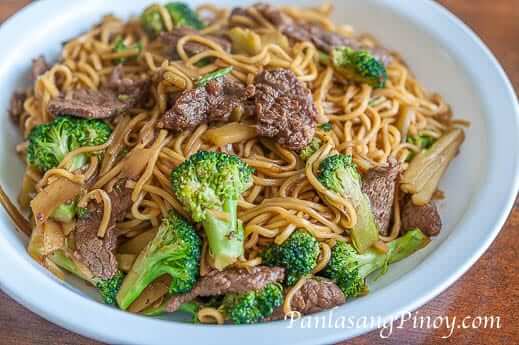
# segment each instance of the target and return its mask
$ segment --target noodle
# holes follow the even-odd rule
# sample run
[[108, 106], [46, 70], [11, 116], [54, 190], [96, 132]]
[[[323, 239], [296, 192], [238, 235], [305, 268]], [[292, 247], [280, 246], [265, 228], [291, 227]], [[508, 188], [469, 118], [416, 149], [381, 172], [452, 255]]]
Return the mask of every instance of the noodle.
[[[458, 127], [468, 125], [466, 121], [452, 119], [449, 105], [437, 94], [427, 92], [402, 60], [395, 58], [387, 67], [388, 80], [384, 88], [376, 89], [366, 84], [354, 84], [339, 77], [333, 67], [319, 62], [321, 52], [310, 42], [259, 41], [261, 46], [251, 55], [231, 53], [207, 35], [226, 35], [230, 24], [249, 28], [260, 37], [284, 37], [264, 15], [254, 7], [246, 8], [247, 15], [229, 16], [231, 11], [207, 4], [197, 10], [208, 22], [203, 30], [185, 35], [177, 41], [175, 59], [163, 52], [159, 40], [151, 40], [135, 20], [126, 23], [109, 15], [88, 32], [67, 42], [63, 48], [61, 60], [36, 80], [25, 101], [19, 123], [25, 139], [35, 126], [52, 121], [47, 104], [58, 96], [79, 89], [101, 90], [121, 59], [125, 76], [146, 77], [151, 80], [150, 99], [146, 107], [135, 107], [120, 115], [107, 120], [113, 129], [112, 139], [102, 145], [78, 148], [67, 154], [58, 166], [42, 174], [27, 166], [21, 198], [27, 207], [29, 199], [60, 178], [80, 186], [78, 207], [85, 207], [92, 198], [103, 206], [103, 215], [96, 235], [102, 239], [109, 229], [111, 216], [117, 205], [112, 205], [109, 193], [121, 179], [131, 191], [131, 208], [117, 226], [117, 234], [123, 238], [140, 239], [142, 234], [154, 233], [162, 218], [172, 209], [187, 217], [188, 215], [172, 191], [169, 178], [171, 171], [197, 151], [206, 150], [235, 154], [256, 171], [251, 186], [238, 202], [238, 218], [244, 223], [245, 253], [234, 266], [253, 267], [261, 264], [260, 252], [270, 243], [283, 244], [296, 229], [305, 229], [319, 240], [320, 256], [312, 275], [322, 271], [329, 262], [333, 245], [338, 241], [351, 242], [349, 230], [357, 224], [358, 216], [351, 201], [325, 188], [317, 178], [319, 163], [331, 154], [350, 154], [361, 172], [384, 165], [391, 156], [397, 159], [403, 172], [407, 171], [409, 158], [424, 149], [406, 139], [410, 136], [425, 135], [437, 140]], [[316, 135], [323, 145], [304, 163], [296, 152], [286, 149], [270, 139], [258, 136], [253, 121], [242, 112], [233, 115], [230, 123], [204, 124], [178, 133], [161, 129], [161, 118], [178, 92], [194, 88], [199, 76], [232, 65], [232, 77], [244, 83], [251, 83], [257, 73], [265, 69], [282, 67], [290, 70], [310, 89], [317, 112], [317, 124], [330, 123], [330, 131], [318, 127]], [[284, 13], [297, 21], [316, 23], [330, 31], [353, 37], [353, 29], [348, 26], [336, 26], [330, 19], [330, 4], [314, 8], [281, 7]], [[405, 192], [396, 187], [389, 236], [380, 236], [379, 248], [387, 248], [385, 243], [399, 237], [402, 221], [399, 206]], [[224, 324], [224, 316], [220, 310], [206, 307], [198, 310], [198, 319], [203, 323]], [[283, 306], [284, 315], [292, 314], [291, 300], [310, 277], [304, 277], [288, 290]], [[204, 276], [214, 269], [207, 242], [204, 238], [200, 274]], [[173, 31], [175, 26], [165, 6], [155, 4], [148, 7], [159, 12], [165, 31]], [[88, 165], [73, 172], [66, 169], [73, 158], [82, 154], [90, 156]], [[128, 44], [141, 43], [143, 47], [120, 52], [112, 50], [117, 37]], [[228, 220], [230, 215], [222, 211], [210, 210], [217, 219]], [[16, 147], [21, 156], [27, 155], [27, 141]], [[362, 39], [368, 46], [377, 47], [377, 43], [366, 34]], [[195, 54], [189, 53], [189, 47], [195, 45], [205, 47]], [[15, 216], [25, 232], [30, 225]], [[425, 198], [433, 193], [428, 183]], [[67, 236], [73, 230], [73, 224], [66, 227]]]
[[284, 315], [288, 315], [292, 313], [293, 313], [293, 311], [291, 307], [291, 303], [294, 296], [303, 286], [308, 278], [304, 277], [302, 277], [294, 286], [289, 289], [286, 295], [285, 300], [283, 304], [283, 311]]
[[97, 232], [97, 236], [101, 238], [104, 237], [109, 226], [112, 208], [111, 200], [106, 191], [99, 189], [94, 189], [83, 197], [78, 203], [78, 207], [86, 207], [87, 203], [90, 199], [95, 199], [99, 202], [102, 201], [103, 207], [103, 215]]

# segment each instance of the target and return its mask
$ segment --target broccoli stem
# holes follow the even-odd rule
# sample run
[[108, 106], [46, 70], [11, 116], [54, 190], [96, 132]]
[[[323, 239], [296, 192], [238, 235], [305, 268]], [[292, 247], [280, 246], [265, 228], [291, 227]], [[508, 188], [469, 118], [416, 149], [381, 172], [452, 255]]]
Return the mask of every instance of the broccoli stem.
[[[77, 212], [77, 208], [76, 201], [74, 200], [69, 202], [61, 204], [53, 211], [51, 217], [56, 220], [63, 223], [69, 223], [73, 221], [75, 217]], [[84, 154], [80, 154], [73, 157], [67, 165], [66, 168], [68, 171], [73, 172], [81, 168], [87, 164], [88, 157]]]
[[88, 160], [86, 155], [84, 154], [78, 154], [73, 157], [67, 165], [66, 168], [68, 171], [73, 172], [81, 168], [87, 164]]
[[63, 250], [55, 250], [49, 257], [56, 265], [82, 279], [96, 287], [104, 302], [107, 304], [111, 305], [115, 304], [115, 296], [121, 284], [123, 275], [120, 271], [111, 278], [104, 279], [98, 277], [94, 277], [87, 267], [80, 268], [81, 263], [77, 262], [69, 256], [67, 256]]
[[388, 263], [390, 264], [404, 259], [412, 254], [418, 250], [426, 246], [430, 241], [429, 237], [428, 237], [419, 229], [415, 228], [410, 230], [400, 237], [388, 243], [388, 257], [389, 255]]
[[386, 253], [382, 253], [374, 249], [370, 249], [365, 253], [359, 256], [359, 276], [366, 277], [378, 269], [383, 268], [382, 275], [386, 271], [388, 265], [406, 258], [418, 250], [422, 248], [430, 241], [428, 237], [422, 233], [419, 229], [414, 229], [409, 231], [404, 235], [388, 243], [387, 242], [388, 250]]
[[50, 260], [54, 262], [58, 266], [64, 269], [82, 279], [94, 285], [95, 283], [92, 275], [88, 275], [87, 273], [82, 271], [74, 260], [66, 255], [62, 250], [57, 250], [49, 255]]
[[193, 323], [198, 323], [199, 321], [198, 316], [198, 312], [200, 308], [200, 307], [199, 303], [192, 301], [193, 302], [188, 302], [184, 303], [179, 307], [178, 311], [184, 312], [190, 315]]
[[223, 205], [223, 211], [227, 213], [229, 218], [228, 222], [219, 219], [209, 212], [202, 223], [207, 237], [210, 250], [214, 260], [214, 265], [219, 271], [236, 261], [237, 258], [243, 255], [243, 225], [238, 221], [237, 214], [237, 200], [226, 200]]
[[72, 201], [73, 202], [69, 202], [61, 204], [54, 210], [51, 216], [54, 219], [60, 222], [64, 223], [68, 223], [72, 222], [76, 214], [77, 209], [76, 202]]
[[168, 275], [172, 278], [168, 290], [170, 294], [184, 293], [192, 289], [199, 272], [200, 251], [201, 243], [195, 229], [183, 218], [171, 211], [168, 216], [163, 218], [162, 222], [155, 236], [140, 253], [122, 284], [117, 295], [117, 303], [121, 309], [127, 309], [153, 281], [164, 275]]
[[[165, 273], [167, 273], [156, 263], [159, 263], [163, 256], [150, 258], [141, 254], [137, 258], [130, 271], [127, 275], [118, 293], [118, 299], [117, 301], [120, 308], [124, 310], [130, 306], [132, 302], [136, 300], [147, 286], [151, 284], [154, 280]], [[167, 252], [163, 254], [167, 257]]]
[[346, 170], [338, 170], [338, 174], [344, 174], [340, 180], [343, 181], [345, 193], [351, 200], [357, 213], [357, 221], [351, 230], [352, 241], [356, 249], [361, 253], [365, 252], [370, 247], [378, 240], [378, 229], [368, 196], [363, 193], [359, 185], [360, 181], [351, 178], [348, 174]]

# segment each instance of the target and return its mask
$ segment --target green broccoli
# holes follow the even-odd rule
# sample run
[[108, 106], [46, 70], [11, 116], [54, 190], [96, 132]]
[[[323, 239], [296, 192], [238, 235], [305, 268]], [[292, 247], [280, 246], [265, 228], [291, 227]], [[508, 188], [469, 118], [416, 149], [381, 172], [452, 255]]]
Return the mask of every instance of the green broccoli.
[[179, 308], [178, 311], [184, 312], [190, 315], [192, 323], [199, 323], [200, 321], [198, 318], [198, 310], [199, 312], [201, 306], [198, 302], [192, 301], [191, 302], [187, 302], [182, 304]]
[[365, 50], [359, 50], [355, 51], [348, 47], [338, 47], [333, 49], [332, 54], [332, 62], [336, 71], [345, 78], [353, 81], [368, 84], [375, 88], [383, 88], [388, 77], [384, 65], [375, 57], [369, 52]]
[[[197, 299], [181, 304], [176, 311], [180, 311], [189, 314], [191, 317], [191, 323], [199, 323], [200, 321], [198, 318], [198, 312], [202, 307], [206, 307], [217, 308], [221, 306], [224, 297], [222, 294], [217, 296], [211, 296], [209, 300], [203, 298], [203, 302]], [[146, 308], [142, 313], [147, 316], [158, 316], [167, 313], [167, 307], [175, 297], [174, 295], [170, 295], [162, 301], [160, 305]]]
[[[187, 4], [180, 2], [173, 2], [165, 5], [166, 10], [171, 18], [172, 22], [175, 27], [190, 27], [197, 30], [202, 30], [205, 26], [204, 24], [200, 19], [197, 13], [190, 8]], [[166, 30], [160, 13], [156, 7], [152, 6], [144, 10], [141, 16], [141, 21], [144, 31], [148, 33], [152, 38]]]
[[325, 122], [327, 123], [323, 123], [318, 126], [318, 128], [326, 132], [328, 132], [332, 130], [333, 126], [331, 122]]
[[186, 3], [178, 2], [173, 2], [165, 5], [166, 8], [171, 17], [173, 22], [176, 27], [190, 27], [197, 30], [201, 30], [205, 27], [204, 23], [201, 21], [197, 13], [189, 7]]
[[86, 207], [76, 207], [76, 212], [78, 219], [84, 219], [88, 217], [89, 213], [88, 208]]
[[[418, 135], [414, 136], [409, 136], [406, 138], [406, 142], [417, 146], [422, 150], [430, 149], [429, 148], [433, 145], [436, 140], [436, 139], [428, 135]], [[406, 160], [408, 162], [412, 160], [416, 155], [416, 152], [410, 152], [407, 157]]]
[[171, 175], [171, 185], [176, 196], [195, 222], [201, 222], [206, 234], [211, 255], [214, 259], [214, 266], [220, 270], [233, 263], [243, 254], [243, 244], [244, 238], [243, 227], [237, 216], [237, 206], [240, 195], [252, 185], [252, 176], [253, 170], [237, 157], [223, 153], [217, 152], [200, 151], [194, 154], [175, 169]]
[[67, 255], [64, 250], [58, 250], [49, 255], [50, 260], [60, 267], [95, 286], [106, 304], [114, 305], [116, 301], [116, 295], [122, 283], [124, 276], [122, 272], [118, 271], [113, 277], [106, 279], [98, 277], [94, 277], [87, 267], [76, 260], [72, 254]]
[[68, 202], [60, 205], [54, 210], [51, 216], [54, 219], [60, 222], [65, 223], [69, 223], [73, 221], [76, 215], [77, 211], [77, 204], [75, 200]]
[[172, 279], [169, 289], [169, 294], [178, 294], [190, 291], [198, 278], [201, 253], [201, 241], [193, 226], [173, 211], [163, 219], [156, 235], [140, 253], [123, 283], [117, 295], [117, 303], [121, 309], [127, 309], [139, 296], [146, 287], [157, 278], [166, 274], [170, 275]]
[[299, 156], [303, 161], [307, 161], [310, 157], [318, 151], [320, 147], [322, 142], [321, 141], [318, 137], [314, 137], [308, 145], [299, 152]]
[[[196, 301], [192, 301], [181, 304], [177, 311], [185, 312], [190, 315], [192, 323], [199, 323], [198, 312], [202, 305]], [[163, 314], [166, 312], [166, 308], [170, 299], [168, 298], [162, 303], [158, 306], [153, 307], [149, 307], [142, 312], [145, 316], [158, 316]]]
[[283, 303], [284, 298], [282, 285], [275, 283], [270, 283], [260, 290], [247, 292], [240, 294], [227, 294], [224, 298], [222, 306], [222, 311], [226, 318], [236, 324], [249, 324], [256, 323], [269, 316]]
[[415, 145], [422, 149], [428, 149], [433, 145], [436, 140], [436, 139], [428, 135], [417, 135], [415, 136], [408, 136], [406, 140], [407, 142]]
[[334, 281], [341, 289], [347, 297], [355, 297], [363, 294], [367, 292], [366, 277], [378, 269], [382, 269], [382, 275], [387, 269], [388, 265], [403, 259], [409, 256], [426, 245], [429, 240], [419, 229], [412, 229], [403, 236], [388, 243], [388, 251], [383, 253], [374, 249], [369, 249], [364, 254], [359, 254], [354, 247], [345, 242], [338, 242], [332, 249], [330, 260], [325, 268], [320, 274]]
[[[87, 146], [94, 146], [103, 144], [109, 140], [112, 131], [109, 125], [102, 120], [92, 119], [85, 119], [68, 116], [61, 116], [54, 119], [52, 122], [35, 126], [31, 131], [28, 138], [27, 158], [28, 164], [43, 172], [58, 166], [66, 154], [80, 147]], [[74, 156], [67, 168], [70, 172], [80, 168], [87, 163], [87, 156], [84, 154]]]
[[143, 29], [149, 36], [154, 37], [158, 35], [165, 30], [161, 15], [159, 11], [155, 8], [152, 7], [145, 9], [140, 18]]
[[95, 279], [95, 285], [98, 290], [103, 298], [106, 304], [115, 305], [116, 301], [116, 297], [118, 292], [122, 286], [125, 277], [122, 272], [118, 271], [112, 278], [108, 279], [98, 279], [100, 278]]
[[370, 203], [368, 196], [362, 192], [361, 185], [361, 177], [352, 161], [352, 157], [349, 155], [338, 154], [329, 156], [322, 161], [319, 168], [318, 178], [321, 183], [328, 189], [351, 201], [356, 211], [357, 217], [356, 223], [351, 230], [351, 235], [353, 243], [357, 250], [362, 253], [366, 251], [370, 246], [378, 240], [378, 227]]
[[[87, 146], [94, 146], [106, 143], [109, 139], [112, 131], [109, 125], [102, 120], [92, 119], [85, 119], [68, 116], [61, 116], [54, 119], [52, 122], [35, 126], [31, 131], [28, 138], [29, 143], [27, 151], [27, 160], [28, 164], [43, 172], [57, 167], [68, 153], [80, 147]], [[72, 200], [57, 207], [53, 212], [52, 217], [57, 220], [66, 223], [72, 221], [77, 210], [75, 200]], [[65, 168], [72, 172], [86, 165], [88, 161], [88, 154], [77, 154], [69, 163]]]
[[[125, 44], [124, 40], [120, 37], [116, 40], [116, 41], [113, 48], [113, 51], [119, 53], [117, 52], [122, 52], [126, 51], [130, 49], [136, 49], [139, 53], [143, 50], [143, 46], [141, 42], [138, 42], [129, 47]], [[122, 64], [126, 62], [129, 58], [121, 57], [119, 58], [114, 59], [114, 63], [118, 64]], [[133, 59], [135, 58], [134, 56]]]
[[232, 72], [233, 68], [233, 66], [227, 66], [229, 67], [222, 68], [206, 74], [199, 79], [196, 83], [197, 88], [198, 87], [202, 87], [206, 85], [210, 81], [224, 76]]
[[262, 262], [269, 266], [280, 266], [285, 268], [286, 274], [286, 284], [290, 286], [295, 284], [301, 277], [310, 273], [315, 268], [320, 251], [318, 241], [311, 235], [303, 230], [299, 229], [292, 233], [288, 239], [280, 245], [273, 244], [266, 248], [261, 254]]
[[229, 294], [225, 296], [224, 301], [223, 308], [223, 312], [226, 318], [232, 321], [236, 324], [246, 324], [257, 323], [262, 317], [261, 313], [256, 305], [256, 297], [254, 292], [250, 292], [242, 294]]

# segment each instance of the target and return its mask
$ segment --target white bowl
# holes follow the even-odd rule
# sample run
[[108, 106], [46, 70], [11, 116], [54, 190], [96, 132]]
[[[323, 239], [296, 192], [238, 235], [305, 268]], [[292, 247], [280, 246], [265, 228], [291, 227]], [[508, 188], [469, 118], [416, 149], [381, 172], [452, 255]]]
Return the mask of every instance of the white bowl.
[[[433, 1], [377, 0], [351, 1], [335, 1], [335, 21], [351, 24], [360, 32], [371, 32], [385, 45], [400, 52], [427, 88], [440, 92], [453, 107], [456, 116], [472, 122], [460, 154], [451, 165], [441, 184], [448, 198], [439, 205], [445, 227], [426, 249], [400, 263], [393, 265], [387, 274], [370, 285], [372, 291], [368, 296], [351, 301], [334, 311], [333, 315], [354, 318], [375, 316], [386, 320], [419, 307], [448, 287], [482, 255], [500, 230], [511, 208], [518, 189], [518, 156], [519, 110], [515, 94], [500, 65], [481, 41], [460, 21]], [[284, 321], [246, 326], [225, 326], [193, 325], [170, 320], [155, 319], [129, 314], [101, 304], [92, 299], [93, 294], [82, 284], [62, 283], [33, 261], [26, 253], [26, 239], [15, 231], [7, 216], [2, 212], [0, 220], [0, 287], [20, 303], [54, 323], [86, 336], [107, 342], [121, 344], [217, 343], [236, 344], [302, 344], [330, 343], [355, 336], [374, 328], [376, 324], [338, 329], [301, 327]], [[151, 0], [79, 1], [48, 0], [32, 3], [0, 27], [0, 39], [4, 48], [0, 60], [0, 108], [6, 110], [11, 92], [23, 83], [31, 58], [43, 53], [49, 58], [57, 57], [62, 42], [86, 30], [106, 13], [111, 12], [123, 17], [140, 12]], [[21, 185], [22, 164], [13, 151], [20, 138], [5, 114], [0, 124], [4, 149], [0, 154], [2, 164], [0, 183], [14, 200]], [[220, 6], [242, 5], [250, 1], [218, 0]], [[296, 5], [317, 5], [320, 1], [299, 0]], [[277, 0], [276, 4], [297, 2]]]

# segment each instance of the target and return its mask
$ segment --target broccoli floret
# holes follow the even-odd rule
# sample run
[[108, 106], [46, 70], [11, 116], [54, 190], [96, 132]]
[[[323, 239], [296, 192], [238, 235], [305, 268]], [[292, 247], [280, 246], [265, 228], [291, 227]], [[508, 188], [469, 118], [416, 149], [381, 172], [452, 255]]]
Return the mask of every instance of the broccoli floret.
[[361, 177], [352, 161], [352, 156], [339, 154], [329, 156], [322, 161], [319, 168], [318, 179], [326, 188], [338, 194], [344, 198], [350, 200], [354, 207], [357, 215], [357, 219], [356, 223], [351, 230], [351, 235], [353, 243], [357, 250], [362, 253], [368, 249], [372, 244], [378, 240], [378, 227], [370, 203], [368, 196], [362, 192], [361, 185]]
[[77, 204], [75, 200], [70, 202], [64, 203], [60, 205], [55, 209], [54, 210], [51, 216], [54, 219], [60, 222], [65, 223], [69, 223], [73, 221], [77, 212]]
[[[190, 27], [197, 30], [202, 30], [205, 26], [198, 16], [199, 15], [186, 4], [181, 2], [173, 2], [165, 5], [166, 10], [171, 18], [172, 22], [175, 27]], [[144, 30], [152, 37], [154, 37], [166, 30], [160, 13], [155, 5], [144, 10], [141, 16], [141, 22]]]
[[308, 145], [299, 152], [300, 157], [303, 161], [307, 161], [310, 157], [318, 151], [320, 147], [322, 142], [321, 141], [318, 137], [314, 137]]
[[226, 318], [230, 320], [236, 324], [249, 324], [258, 322], [261, 318], [261, 313], [256, 306], [256, 298], [254, 292], [250, 292], [242, 294], [229, 294], [224, 298], [223, 311]]
[[271, 283], [267, 285], [256, 294], [257, 306], [263, 318], [270, 316], [275, 310], [277, 308], [283, 303], [284, 299], [283, 288], [280, 284], [275, 283]]
[[[102, 120], [92, 119], [85, 119], [68, 116], [60, 116], [49, 123], [36, 126], [31, 130], [28, 139], [29, 143], [27, 151], [27, 156], [28, 164], [43, 172], [58, 166], [66, 154], [80, 147], [87, 146], [93, 146], [105, 143], [109, 138], [112, 131], [109, 125]], [[76, 170], [86, 164], [87, 160], [87, 155], [80, 154], [76, 156], [66, 168], [70, 171]]]
[[156, 279], [166, 274], [170, 275], [172, 279], [169, 289], [169, 294], [178, 294], [190, 291], [198, 278], [201, 252], [201, 241], [193, 226], [183, 218], [174, 212], [170, 212], [168, 216], [163, 219], [156, 235], [141, 252], [135, 261], [130, 271], [126, 277], [117, 295], [117, 303], [121, 309], [127, 309], [132, 302], [136, 300], [145, 288]]
[[55, 264], [91, 284], [96, 287], [104, 302], [110, 305], [114, 305], [116, 301], [116, 295], [121, 286], [124, 276], [123, 272], [118, 271], [112, 278], [106, 278], [94, 277], [87, 267], [76, 261], [72, 254], [66, 255], [63, 250], [56, 250], [49, 257]]
[[359, 50], [355, 51], [348, 47], [339, 47], [332, 50], [332, 63], [338, 73], [346, 79], [368, 84], [375, 88], [383, 88], [388, 77], [386, 70], [383, 64], [369, 52], [364, 50]]
[[[29, 143], [27, 151], [27, 160], [28, 164], [43, 172], [58, 166], [68, 153], [80, 147], [89, 146], [94, 146], [106, 143], [109, 139], [112, 131], [109, 125], [102, 120], [92, 119], [85, 119], [68, 116], [60, 116], [49, 123], [36, 126], [31, 130], [28, 139]], [[70, 222], [75, 216], [76, 211], [75, 199], [57, 207], [53, 212], [52, 217], [57, 220], [63, 222]], [[84, 166], [88, 161], [88, 154], [77, 154], [69, 163], [65, 168], [72, 172]]]
[[347, 297], [355, 297], [363, 294], [367, 292], [366, 277], [378, 269], [382, 269], [382, 275], [387, 269], [388, 265], [403, 259], [409, 256], [426, 245], [429, 240], [419, 229], [412, 229], [403, 236], [392, 241], [387, 244], [388, 248], [387, 252], [383, 253], [374, 249], [369, 249], [364, 254], [359, 254], [354, 247], [345, 242], [338, 242], [332, 249], [330, 260], [321, 274], [335, 282]]
[[161, 14], [156, 8], [151, 7], [144, 10], [141, 16], [141, 23], [144, 30], [149, 36], [154, 37], [161, 33], [159, 32], [165, 31], [164, 25], [162, 21]]
[[252, 185], [252, 174], [254, 170], [237, 157], [223, 153], [217, 152], [200, 151], [194, 154], [174, 170], [171, 175], [171, 185], [176, 196], [195, 222], [201, 222], [208, 240], [210, 252], [214, 260], [214, 266], [220, 270], [233, 263], [239, 257], [243, 255], [243, 227], [237, 216], [237, 204], [241, 194]]
[[280, 245], [272, 244], [263, 251], [261, 255], [263, 263], [270, 266], [280, 266], [285, 268], [286, 274], [286, 284], [290, 286], [293, 285], [303, 276], [310, 273], [316, 266], [318, 257], [320, 253], [318, 241], [311, 235], [303, 230], [299, 229], [292, 233], [288, 239]]
[[165, 5], [166, 8], [171, 17], [173, 22], [176, 27], [190, 27], [199, 30], [203, 29], [205, 26], [203, 22], [200, 19], [197, 13], [193, 10], [187, 4], [180, 2], [173, 2]]
[[95, 278], [95, 285], [101, 295], [103, 299], [106, 304], [115, 305], [116, 301], [116, 297], [118, 292], [122, 285], [124, 277], [124, 275], [122, 272], [118, 271], [112, 278], [106, 279]]
[[88, 217], [89, 213], [88, 208], [84, 207], [77, 207], [76, 209], [77, 215], [79, 219], [84, 219]]
[[199, 79], [196, 83], [197, 88], [198, 87], [202, 87], [206, 85], [210, 81], [224, 76], [232, 72], [233, 68], [233, 66], [227, 66], [229, 67], [222, 68], [206, 74]]
[[250, 324], [259, 322], [262, 319], [271, 315], [275, 309], [279, 307], [283, 302], [283, 290], [280, 284], [274, 283], [270, 283], [261, 290], [253, 291], [240, 294], [227, 294], [224, 298], [222, 306], [222, 311], [226, 318], [236, 324]]
[[[116, 40], [116, 41], [113, 48], [113, 51], [119, 53], [117, 52], [122, 52], [126, 51], [130, 49], [136, 49], [139, 53], [142, 51], [143, 47], [142, 43], [138, 42], [129, 47], [125, 44], [124, 40], [120, 37]], [[118, 64], [122, 64], [126, 62], [129, 58], [121, 57], [119, 58], [114, 59], [114, 63]], [[135, 57], [132, 58], [135, 59]]]

